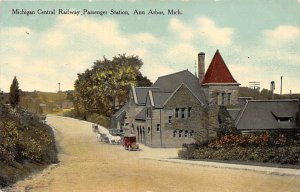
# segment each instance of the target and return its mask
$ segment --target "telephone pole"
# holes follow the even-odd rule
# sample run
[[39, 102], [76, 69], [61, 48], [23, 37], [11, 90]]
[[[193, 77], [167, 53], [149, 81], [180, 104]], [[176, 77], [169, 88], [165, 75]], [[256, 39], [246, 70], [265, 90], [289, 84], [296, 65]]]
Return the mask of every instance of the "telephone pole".
[[58, 92], [60, 92], [60, 82], [57, 84], [59, 85]]
[[282, 82], [283, 76], [281, 76], [281, 80], [280, 91], [280, 95], [282, 95]]
[[260, 82], [252, 81], [254, 82], [249, 82], [249, 88], [252, 89], [253, 89], [253, 97], [255, 100], [255, 93], [256, 89], [259, 89], [260, 87]]

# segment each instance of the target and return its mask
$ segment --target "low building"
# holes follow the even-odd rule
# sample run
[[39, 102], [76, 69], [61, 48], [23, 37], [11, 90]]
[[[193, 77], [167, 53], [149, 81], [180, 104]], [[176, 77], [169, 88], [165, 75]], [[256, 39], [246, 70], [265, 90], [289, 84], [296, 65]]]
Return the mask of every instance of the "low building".
[[248, 100], [246, 104], [239, 115], [236, 121], [236, 125], [237, 129], [243, 132], [253, 132], [270, 130], [291, 131], [299, 132], [300, 126], [296, 121], [296, 116], [299, 111], [299, 100]]

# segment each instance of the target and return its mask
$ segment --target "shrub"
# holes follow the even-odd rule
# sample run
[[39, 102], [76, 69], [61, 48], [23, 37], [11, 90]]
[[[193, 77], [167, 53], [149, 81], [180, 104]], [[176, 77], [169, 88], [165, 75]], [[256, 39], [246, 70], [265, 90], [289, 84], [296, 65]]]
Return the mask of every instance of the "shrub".
[[212, 141], [208, 144], [197, 145], [195, 144], [184, 144], [182, 149], [178, 154], [180, 158], [189, 159], [205, 159], [226, 160], [249, 161], [263, 162], [267, 162], [285, 164], [297, 164], [299, 160], [300, 152], [300, 146], [294, 145], [290, 137], [285, 134], [281, 133], [275, 134], [271, 134], [268, 132], [256, 134], [248, 135], [236, 135], [232, 134], [226, 135]]
[[9, 121], [0, 122], [0, 160], [1, 160], [8, 164], [12, 164], [15, 158], [16, 154], [16, 147], [18, 142], [20, 138], [19, 139], [20, 134], [15, 123], [11, 120], [7, 120]]

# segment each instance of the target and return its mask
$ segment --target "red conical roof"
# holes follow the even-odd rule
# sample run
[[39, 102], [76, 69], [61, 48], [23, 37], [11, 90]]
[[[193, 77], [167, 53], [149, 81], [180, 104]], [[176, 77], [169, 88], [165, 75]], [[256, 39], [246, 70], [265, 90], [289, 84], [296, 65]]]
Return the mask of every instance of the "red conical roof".
[[211, 62], [209, 67], [206, 72], [204, 78], [202, 82], [202, 86], [203, 84], [216, 83], [230, 83], [230, 84], [234, 83], [238, 84], [231, 74], [218, 50], [217, 50]]

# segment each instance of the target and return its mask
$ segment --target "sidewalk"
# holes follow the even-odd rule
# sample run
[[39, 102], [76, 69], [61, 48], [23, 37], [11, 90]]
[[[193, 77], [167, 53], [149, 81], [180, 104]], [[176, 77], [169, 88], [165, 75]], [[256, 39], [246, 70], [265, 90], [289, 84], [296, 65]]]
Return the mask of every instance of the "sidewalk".
[[169, 162], [183, 164], [188, 164], [206, 167], [223, 168], [227, 169], [244, 170], [256, 172], [266, 174], [278, 175], [283, 176], [293, 176], [300, 177], [300, 169], [283, 168], [262, 166], [250, 165], [235, 164], [227, 163], [216, 162], [200, 161], [187, 160], [179, 159], [177, 153], [179, 149], [173, 148], [152, 148], [142, 145], [140, 145], [141, 150], [142, 150], [140, 154], [139, 153], [139, 158], [146, 159]]

